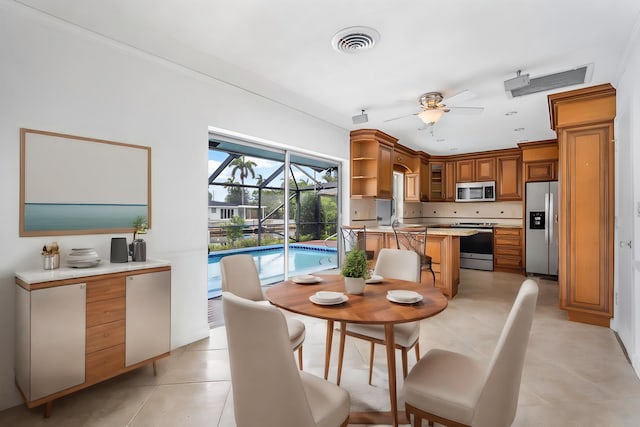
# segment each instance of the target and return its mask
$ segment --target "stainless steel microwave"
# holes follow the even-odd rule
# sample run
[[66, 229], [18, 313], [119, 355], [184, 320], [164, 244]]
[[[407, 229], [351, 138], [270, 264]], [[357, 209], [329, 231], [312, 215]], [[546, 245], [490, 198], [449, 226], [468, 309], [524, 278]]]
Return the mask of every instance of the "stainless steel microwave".
[[472, 202], [491, 201], [495, 201], [495, 181], [489, 181], [485, 182], [476, 182], [456, 183], [456, 202]]

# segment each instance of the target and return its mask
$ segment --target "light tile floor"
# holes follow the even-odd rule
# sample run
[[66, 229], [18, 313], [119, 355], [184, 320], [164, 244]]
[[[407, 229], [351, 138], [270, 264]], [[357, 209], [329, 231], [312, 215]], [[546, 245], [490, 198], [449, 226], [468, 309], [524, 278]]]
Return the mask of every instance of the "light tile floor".
[[[567, 321], [566, 314], [557, 308], [557, 282], [536, 278], [540, 285], [540, 293], [524, 370], [518, 409], [514, 426], [640, 426], [640, 383], [611, 330]], [[154, 378], [151, 367], [146, 367], [58, 400], [54, 404], [52, 417], [44, 420], [41, 409], [28, 410], [22, 405], [0, 412], [0, 426], [210, 426], [235, 427], [224, 327], [216, 327], [208, 338], [173, 351], [171, 356], [158, 362], [158, 376]], [[490, 356], [523, 277], [512, 274], [462, 270], [460, 291], [442, 314], [421, 323], [420, 345], [423, 353], [434, 347], [464, 352], [487, 360]], [[367, 385], [368, 343], [348, 338], [342, 385], [351, 393], [353, 411], [389, 408], [385, 359], [382, 347], [376, 349], [373, 386]], [[305, 370], [321, 376], [323, 369], [325, 322], [303, 317], [307, 327], [304, 355]], [[337, 352], [334, 347], [330, 379], [335, 381]], [[410, 355], [410, 365], [416, 362]]]

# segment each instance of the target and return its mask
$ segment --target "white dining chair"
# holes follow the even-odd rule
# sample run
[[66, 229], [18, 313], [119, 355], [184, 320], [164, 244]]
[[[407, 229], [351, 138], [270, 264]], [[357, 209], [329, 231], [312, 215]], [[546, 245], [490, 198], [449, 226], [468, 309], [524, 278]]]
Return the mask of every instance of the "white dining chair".
[[487, 365], [472, 357], [455, 352], [439, 349], [430, 350], [412, 369], [404, 382], [404, 396], [407, 416], [414, 416], [413, 426], [422, 426], [422, 419], [428, 420], [431, 427], [434, 422], [448, 426], [499, 427], [509, 427], [515, 418], [524, 361], [537, 300], [538, 286], [535, 281], [528, 279], [523, 282], [504, 326], [491, 360]]
[[[236, 254], [234, 255], [228, 255], [220, 259], [220, 266], [222, 282], [222, 290], [231, 292], [243, 298], [268, 304], [264, 296], [260, 282], [259, 275], [254, 261], [252, 256], [248, 254]], [[301, 370], [303, 369], [303, 345], [306, 330], [305, 325], [301, 320], [286, 318], [287, 327], [293, 351], [298, 351], [298, 363]]]
[[347, 391], [323, 379], [297, 369], [290, 350], [290, 345], [284, 315], [275, 307], [240, 297], [226, 291], [223, 294], [223, 308], [228, 346], [231, 375], [235, 421], [238, 427], [347, 427], [350, 410], [350, 398]]
[[[385, 278], [391, 278], [416, 282], [420, 282], [421, 265], [419, 256], [416, 252], [409, 250], [401, 250], [384, 248], [380, 250], [374, 271], [374, 275], [379, 275]], [[345, 341], [346, 336], [365, 340], [370, 342], [369, 376], [368, 381], [372, 384], [372, 378], [375, 344], [386, 345], [384, 325], [346, 323], [342, 322], [340, 328], [340, 341], [337, 380], [337, 385], [341, 383], [341, 378]], [[420, 331], [419, 322], [408, 322], [394, 325], [395, 347], [401, 350], [401, 357], [404, 377], [408, 372], [408, 358], [406, 353], [415, 346], [416, 360], [420, 360], [419, 344], [418, 340]]]

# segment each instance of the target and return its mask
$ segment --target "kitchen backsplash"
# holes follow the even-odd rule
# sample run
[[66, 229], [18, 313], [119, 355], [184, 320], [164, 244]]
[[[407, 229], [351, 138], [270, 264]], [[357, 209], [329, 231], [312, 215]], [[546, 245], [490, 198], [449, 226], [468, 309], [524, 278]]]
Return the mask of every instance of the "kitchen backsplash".
[[[522, 225], [523, 207], [523, 202], [480, 202], [476, 203], [470, 202], [465, 203], [445, 202], [428, 202], [424, 203], [404, 203], [404, 217], [398, 219], [402, 222], [409, 223], [425, 223], [429, 224], [438, 223], [469, 222], [493, 222], [504, 225]], [[351, 199], [350, 204], [350, 220], [369, 225], [376, 223], [376, 199]]]

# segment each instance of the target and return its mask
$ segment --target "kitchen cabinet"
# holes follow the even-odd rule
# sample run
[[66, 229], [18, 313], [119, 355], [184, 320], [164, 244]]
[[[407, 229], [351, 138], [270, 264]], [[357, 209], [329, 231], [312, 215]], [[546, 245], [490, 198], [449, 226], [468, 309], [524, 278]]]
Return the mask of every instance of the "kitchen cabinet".
[[351, 160], [351, 198], [379, 198], [392, 199], [393, 147], [397, 139], [378, 130], [363, 129], [351, 132], [350, 152]]
[[483, 157], [481, 158], [462, 159], [456, 161], [456, 182], [462, 182], [495, 181], [496, 177], [496, 161], [495, 157]]
[[[16, 273], [16, 358], [15, 363], [16, 383], [28, 408], [45, 405], [45, 416], [49, 416], [55, 399], [148, 364], [152, 364], [155, 372], [155, 361], [170, 354], [170, 267], [167, 262], [151, 261], [140, 263], [105, 264], [91, 269], [60, 268], [52, 271], [36, 271]], [[131, 286], [140, 282], [143, 286]]]
[[429, 201], [444, 201], [445, 195], [445, 162], [439, 161], [431, 161], [429, 164]]
[[552, 127], [558, 134], [559, 164], [559, 196], [558, 223], [559, 265], [558, 280], [560, 300], [560, 308], [566, 310], [570, 320], [608, 327], [613, 314], [614, 214], [614, 144], [613, 123], [616, 112], [616, 91], [610, 84], [596, 86], [548, 96]]
[[444, 165], [445, 172], [443, 186], [445, 190], [443, 196], [444, 201], [454, 202], [456, 197], [455, 182], [455, 163], [452, 161], [447, 161]]
[[[387, 241], [386, 233], [380, 232], [371, 232], [367, 231], [366, 236], [366, 250], [367, 252], [371, 251], [373, 254], [373, 259], [376, 260], [378, 256], [380, 250], [386, 247], [391, 247], [396, 248], [395, 238], [392, 231], [391, 235], [393, 238], [393, 247]], [[375, 262], [372, 264], [375, 265]]]
[[404, 202], [421, 202], [420, 177], [420, 173], [404, 173]]
[[420, 179], [420, 200], [424, 202], [429, 201], [430, 176], [429, 163], [429, 159], [422, 153], [420, 156], [420, 163], [419, 167]]
[[518, 144], [522, 152], [522, 158], [524, 173], [524, 182], [549, 181], [557, 180], [558, 176], [558, 145], [557, 140], [545, 140], [543, 141], [537, 141], [522, 143]]
[[523, 235], [522, 228], [510, 227], [494, 227], [494, 271], [500, 271], [517, 273], [522, 274], [523, 270]]
[[496, 197], [496, 201], [518, 201], [522, 200], [522, 178], [521, 155], [505, 155], [497, 157], [497, 168]]
[[525, 182], [548, 181], [552, 181], [557, 180], [557, 161], [541, 161], [539, 162], [528, 162], [524, 164], [525, 174]]

